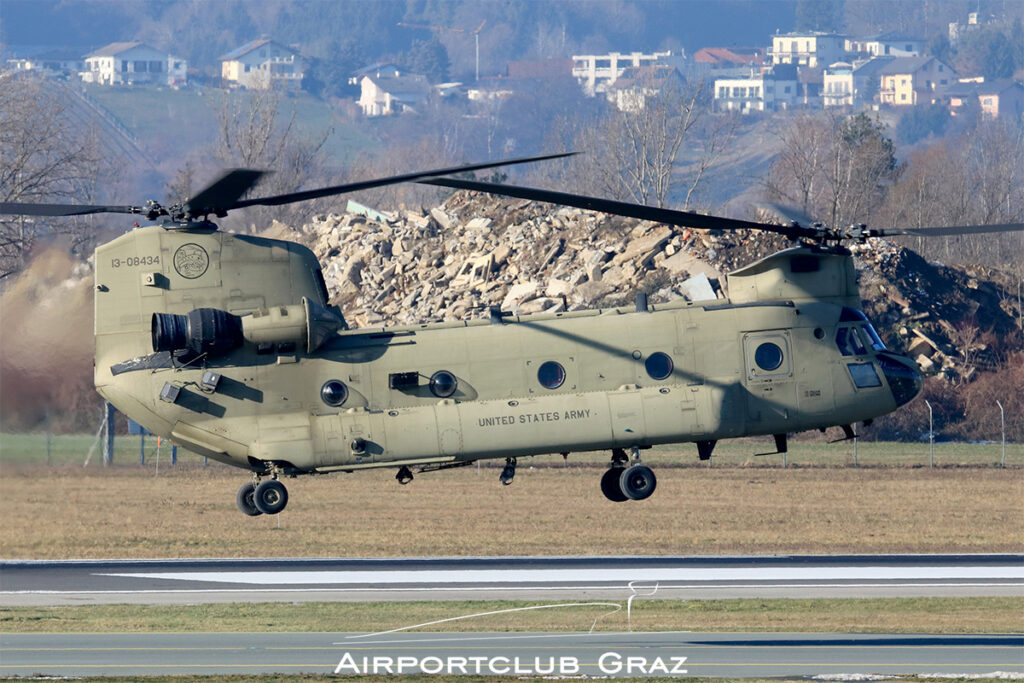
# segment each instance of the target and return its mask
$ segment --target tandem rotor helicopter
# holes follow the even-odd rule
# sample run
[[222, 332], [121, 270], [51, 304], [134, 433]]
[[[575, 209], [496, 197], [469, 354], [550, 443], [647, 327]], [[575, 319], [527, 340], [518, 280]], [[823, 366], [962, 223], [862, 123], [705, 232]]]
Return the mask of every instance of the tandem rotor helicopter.
[[[557, 192], [446, 177], [457, 173], [566, 156], [551, 155], [429, 171], [257, 199], [241, 199], [259, 181], [261, 171], [233, 169], [186, 202], [168, 207], [1, 203], [0, 213], [45, 216], [115, 213], [138, 214], [159, 224], [137, 228], [95, 249], [95, 386], [104, 399], [148, 430], [194, 452], [250, 471], [253, 478], [238, 490], [237, 505], [246, 515], [279, 514], [289, 501], [280, 477], [392, 467], [403, 485], [417, 473], [464, 466], [481, 459], [505, 458], [500, 482], [511, 484], [519, 456], [610, 450], [610, 465], [599, 481], [602, 492], [610, 501], [643, 500], [656, 490], [656, 474], [641, 461], [641, 451], [657, 444], [693, 442], [701, 459], [709, 459], [719, 439], [773, 434], [777, 452], [786, 452], [788, 433], [839, 426], [852, 439], [856, 422], [866, 423], [912, 400], [921, 390], [923, 378], [912, 359], [888, 350], [862, 311], [853, 259], [842, 243], [889, 235], [950, 235], [1024, 229], [1023, 225], [884, 230], [759, 223], [643, 206]], [[278, 205], [410, 181], [547, 202], [692, 228], [772, 231], [798, 244], [728, 274], [730, 298], [649, 305], [642, 295], [634, 307], [518, 315], [491, 309], [491, 319], [350, 330], [339, 308], [330, 305], [321, 267], [311, 250], [296, 243], [222, 232], [206, 218], [253, 205]]]

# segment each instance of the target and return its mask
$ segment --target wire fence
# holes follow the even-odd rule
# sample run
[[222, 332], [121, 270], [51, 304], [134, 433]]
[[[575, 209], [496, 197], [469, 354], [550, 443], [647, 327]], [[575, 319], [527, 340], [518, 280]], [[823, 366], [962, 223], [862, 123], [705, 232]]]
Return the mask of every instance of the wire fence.
[[[771, 436], [725, 440], [717, 444], [709, 461], [699, 461], [695, 444], [672, 444], [641, 450], [641, 457], [659, 466], [708, 467], [904, 467], [927, 468], [984, 467], [1024, 468], [1024, 444], [1005, 440], [1002, 433], [992, 434], [990, 439], [967, 442], [946, 440], [937, 432], [934, 421], [929, 425], [927, 413], [923, 411], [920, 436], [914, 441], [879, 441], [870, 434], [853, 439], [829, 441], [842, 435], [838, 429], [830, 430], [828, 435], [801, 435], [789, 440], [787, 453], [777, 453]], [[112, 431], [106, 413], [90, 413], [96, 432], [55, 433], [44, 428], [29, 432], [0, 432], [0, 464], [102, 467], [106, 465], [169, 468], [181, 465], [219, 466], [216, 462], [176, 447], [167, 441], [135, 429], [120, 414], [114, 417]], [[523, 459], [520, 464], [527, 466], [556, 467], [605, 466], [610, 459], [607, 451], [573, 453], [566, 457], [556, 454]], [[502, 467], [504, 459], [480, 461], [482, 467]]]

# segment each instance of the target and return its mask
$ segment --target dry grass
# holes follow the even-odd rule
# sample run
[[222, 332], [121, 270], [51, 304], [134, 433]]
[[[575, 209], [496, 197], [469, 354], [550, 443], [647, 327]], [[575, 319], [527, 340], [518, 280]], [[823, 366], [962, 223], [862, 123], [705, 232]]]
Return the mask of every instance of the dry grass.
[[246, 518], [234, 507], [235, 490], [247, 477], [241, 470], [190, 465], [168, 469], [165, 462], [157, 478], [153, 469], [127, 465], [99, 468], [4, 465], [0, 486], [0, 516], [4, 521], [0, 558], [26, 558], [517, 555], [1019, 552], [1024, 544], [1024, 471], [1017, 469], [963, 468], [938, 469], [768, 468], [658, 468], [658, 490], [648, 502], [615, 504], [604, 499], [597, 488], [601, 468], [520, 467], [514, 485], [504, 488], [497, 480], [498, 468], [468, 469], [420, 475], [406, 487], [397, 486], [391, 471], [286, 479], [292, 501], [279, 517]]
[[[624, 600], [619, 611], [604, 605], [514, 612], [436, 624], [419, 630], [453, 632], [585, 632], [593, 626], [597, 631], [722, 631], [908, 633], [1019, 633], [1024, 630], [1024, 597], [937, 598], [883, 599], [811, 599], [635, 600], [627, 621]], [[521, 601], [466, 601], [462, 602], [407, 602], [367, 603], [317, 602], [296, 604], [268, 603], [245, 603], [188, 605], [86, 605], [66, 607], [32, 607], [0, 608], [0, 631], [17, 633], [50, 632], [375, 632], [461, 616], [541, 604]]]

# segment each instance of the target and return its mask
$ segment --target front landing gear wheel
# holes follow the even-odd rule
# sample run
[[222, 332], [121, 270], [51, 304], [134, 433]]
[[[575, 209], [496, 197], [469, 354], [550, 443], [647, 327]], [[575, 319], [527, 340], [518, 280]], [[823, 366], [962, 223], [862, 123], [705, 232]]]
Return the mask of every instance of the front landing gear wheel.
[[284, 485], [278, 481], [273, 479], [263, 480], [255, 489], [254, 496], [254, 504], [259, 511], [265, 514], [278, 514], [284, 509], [288, 501], [288, 494]]
[[611, 501], [616, 502], [623, 502], [629, 499], [623, 492], [620, 486], [620, 478], [624, 468], [612, 467], [605, 472], [601, 479], [601, 490], [605, 497]]
[[243, 513], [249, 516], [257, 516], [263, 514], [256, 506], [254, 499], [255, 490], [256, 486], [254, 482], [247, 482], [241, 486], [236, 497], [237, 506]]
[[619, 485], [623, 494], [633, 500], [644, 500], [652, 495], [656, 487], [656, 478], [652, 470], [646, 466], [637, 464], [626, 468], [620, 475]]

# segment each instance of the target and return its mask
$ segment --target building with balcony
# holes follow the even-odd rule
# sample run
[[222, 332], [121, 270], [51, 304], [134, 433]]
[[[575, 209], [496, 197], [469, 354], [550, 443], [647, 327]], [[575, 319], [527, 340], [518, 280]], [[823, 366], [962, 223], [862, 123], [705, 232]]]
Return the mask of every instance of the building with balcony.
[[945, 91], [958, 82], [956, 72], [936, 58], [927, 57], [897, 57], [879, 71], [880, 80], [879, 101], [883, 104], [894, 106], [909, 106], [936, 103], [944, 97]]
[[859, 108], [872, 105], [879, 90], [880, 78], [879, 71], [893, 61], [895, 57], [878, 57], [867, 60], [859, 60], [852, 62], [838, 62], [831, 65], [824, 71], [821, 95], [823, 107], [846, 107]]
[[880, 56], [907, 57], [920, 56], [924, 46], [924, 41], [920, 38], [894, 32], [888, 32], [862, 38], [846, 38], [845, 43], [845, 48], [848, 52], [868, 58]]
[[735, 77], [716, 79], [714, 83], [714, 110], [720, 112], [735, 111], [746, 113], [757, 111], [773, 111], [790, 108], [797, 104], [799, 96], [799, 85], [795, 66], [787, 65], [780, 65], [769, 70], [753, 71], [745, 77]]
[[818, 67], [844, 60], [846, 56], [845, 37], [835, 34], [810, 31], [772, 35], [772, 45], [768, 51], [768, 60], [772, 65], [783, 64], [791, 64], [803, 67]]
[[631, 67], [652, 66], [660, 62], [666, 62], [672, 59], [673, 53], [669, 51], [646, 54], [639, 52], [633, 52], [629, 54], [623, 54], [616, 52], [603, 55], [577, 55], [573, 56], [572, 74], [580, 84], [587, 95], [591, 97], [598, 93], [602, 93], [621, 76], [624, 70]]
[[250, 42], [219, 58], [221, 62], [221, 77], [228, 85], [250, 89], [262, 90], [269, 89], [300, 89], [307, 65], [306, 60], [294, 49], [267, 38], [261, 38]]
[[83, 82], [110, 85], [124, 85], [149, 84], [178, 86], [186, 83], [187, 62], [182, 59], [139, 42], [116, 42], [108, 45], [84, 56], [85, 70], [79, 74]]

